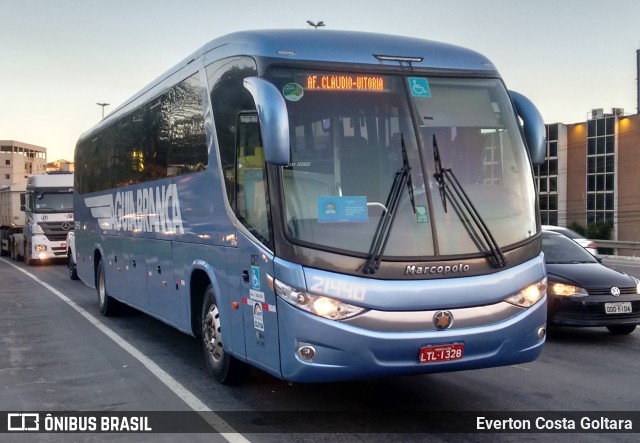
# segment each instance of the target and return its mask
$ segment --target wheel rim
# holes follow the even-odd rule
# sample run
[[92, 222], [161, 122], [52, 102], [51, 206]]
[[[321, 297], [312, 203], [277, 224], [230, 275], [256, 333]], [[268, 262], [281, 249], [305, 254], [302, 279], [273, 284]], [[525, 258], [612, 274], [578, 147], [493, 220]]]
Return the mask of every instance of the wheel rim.
[[101, 305], [104, 305], [106, 295], [106, 291], [104, 281], [104, 274], [100, 268], [100, 270], [98, 280], [98, 293]]
[[204, 345], [208, 353], [215, 363], [219, 363], [222, 359], [224, 355], [220, 332], [220, 321], [218, 307], [214, 304], [212, 304], [207, 311], [203, 324], [203, 339]]

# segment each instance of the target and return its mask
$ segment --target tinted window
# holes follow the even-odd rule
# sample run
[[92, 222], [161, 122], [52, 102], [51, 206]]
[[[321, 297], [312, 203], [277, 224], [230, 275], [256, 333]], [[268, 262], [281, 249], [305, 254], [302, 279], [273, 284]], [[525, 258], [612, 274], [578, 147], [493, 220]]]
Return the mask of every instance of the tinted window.
[[545, 255], [545, 262], [549, 264], [570, 263], [593, 263], [597, 262], [594, 256], [572, 240], [562, 235], [542, 232], [542, 250]]
[[204, 124], [202, 91], [198, 73], [116, 121], [93, 138], [80, 142], [76, 151], [76, 187], [81, 194], [199, 171], [205, 169], [208, 163], [208, 154]]

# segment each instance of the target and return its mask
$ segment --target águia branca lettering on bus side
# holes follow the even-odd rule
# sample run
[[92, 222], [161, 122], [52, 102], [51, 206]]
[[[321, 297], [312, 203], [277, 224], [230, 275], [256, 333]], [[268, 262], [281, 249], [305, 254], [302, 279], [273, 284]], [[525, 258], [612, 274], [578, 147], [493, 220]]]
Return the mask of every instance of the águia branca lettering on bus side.
[[92, 215], [97, 219], [102, 229], [119, 231], [154, 232], [184, 234], [184, 229], [176, 183], [164, 186], [158, 186], [126, 191], [119, 191], [114, 193], [85, 198], [85, 203], [91, 210]]

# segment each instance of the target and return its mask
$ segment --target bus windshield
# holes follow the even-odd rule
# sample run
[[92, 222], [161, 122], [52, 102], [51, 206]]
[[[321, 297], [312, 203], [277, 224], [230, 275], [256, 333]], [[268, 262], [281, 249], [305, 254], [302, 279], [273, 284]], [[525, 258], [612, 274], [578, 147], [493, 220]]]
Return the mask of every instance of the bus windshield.
[[[395, 259], [486, 253], [491, 249], [469, 220], [479, 216], [500, 248], [525, 240], [536, 232], [535, 199], [531, 169], [508, 95], [501, 81], [494, 79], [444, 78], [305, 71], [277, 68], [269, 77], [283, 92], [288, 107], [291, 136], [291, 163], [282, 169], [286, 232], [292, 241], [318, 248], [362, 255], [370, 253], [380, 220], [389, 211], [390, 191], [400, 192], [391, 228], [386, 236], [382, 256]], [[436, 165], [453, 173], [475, 210], [471, 214], [449, 185], [439, 182]], [[395, 190], [394, 179], [403, 169], [409, 169], [407, 185]], [[439, 150], [439, 162], [434, 161], [434, 149]]]

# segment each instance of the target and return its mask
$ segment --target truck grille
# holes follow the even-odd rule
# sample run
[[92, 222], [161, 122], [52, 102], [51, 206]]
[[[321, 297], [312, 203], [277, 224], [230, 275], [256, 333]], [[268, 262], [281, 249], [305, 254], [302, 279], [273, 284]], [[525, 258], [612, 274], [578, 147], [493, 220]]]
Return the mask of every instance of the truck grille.
[[41, 222], [40, 225], [45, 235], [49, 241], [65, 241], [68, 231], [72, 231], [74, 228], [74, 221], [65, 221], [63, 222]]

